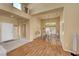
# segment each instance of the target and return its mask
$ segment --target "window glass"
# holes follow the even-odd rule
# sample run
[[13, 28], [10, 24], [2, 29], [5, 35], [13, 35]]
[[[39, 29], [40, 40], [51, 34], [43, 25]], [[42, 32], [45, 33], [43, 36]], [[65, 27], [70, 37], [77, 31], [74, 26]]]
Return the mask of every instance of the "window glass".
[[13, 7], [17, 8], [17, 9], [21, 10], [21, 3], [13, 3]]

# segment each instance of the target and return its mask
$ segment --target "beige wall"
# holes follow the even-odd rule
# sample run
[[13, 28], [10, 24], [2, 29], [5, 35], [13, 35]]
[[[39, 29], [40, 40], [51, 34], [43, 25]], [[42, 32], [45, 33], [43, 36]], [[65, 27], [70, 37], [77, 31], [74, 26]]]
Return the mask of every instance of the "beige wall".
[[65, 44], [64, 41], [65, 43], [64, 38], [64, 22], [63, 11], [62, 12], [60, 16], [60, 38], [62, 46], [63, 49], [66, 50], [64, 47], [65, 47], [64, 44]]
[[6, 22], [16, 24], [18, 23], [16, 19], [15, 18], [11, 18], [6, 16], [0, 15], [0, 22]]
[[[40, 36], [41, 36], [41, 24], [40, 25], [41, 22], [39, 21], [41, 20], [35, 17], [31, 17], [30, 22], [30, 39], [31, 41], [36, 38]], [[35, 34], [38, 30], [40, 33], [37, 35]]]
[[[74, 46], [72, 42], [74, 40], [72, 38], [73, 37], [73, 33], [76, 32], [78, 35], [79, 36], [79, 4], [67, 4], [64, 6], [63, 19], [64, 19], [64, 40], [62, 41], [64, 44], [63, 44], [63, 47], [65, 50], [73, 51], [74, 53], [76, 52], [76, 53], [79, 53], [79, 39], [78, 40], [77, 43], [74, 42]], [[76, 45], [75, 44], [77, 44], [77, 48], [78, 50], [76, 51], [73, 50], [73, 47], [75, 47]], [[79, 37], [78, 38], [79, 38]], [[73, 45], [73, 46], [72, 45]], [[75, 48], [74, 49], [75, 49]]]
[[26, 39], [29, 40], [30, 40], [30, 24], [28, 20], [26, 23]]

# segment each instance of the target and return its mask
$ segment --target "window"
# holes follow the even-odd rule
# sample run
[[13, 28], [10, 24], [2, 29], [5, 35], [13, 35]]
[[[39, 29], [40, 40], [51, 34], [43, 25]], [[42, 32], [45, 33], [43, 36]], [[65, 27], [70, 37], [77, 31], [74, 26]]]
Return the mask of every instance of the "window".
[[49, 32], [53, 34], [56, 34], [56, 27], [50, 26], [51, 27], [47, 27], [45, 28], [46, 32]]
[[47, 26], [56, 26], [56, 22], [50, 22], [48, 23], [44, 24]]
[[13, 3], [13, 7], [14, 7], [20, 10], [23, 9], [21, 7], [21, 3]]
[[45, 24], [46, 28], [46, 32], [49, 32], [53, 34], [56, 34], [56, 22], [48, 22]]
[[0, 23], [0, 27], [1, 33], [0, 32], [1, 37], [0, 38], [1, 38], [1, 42], [11, 40], [13, 40], [13, 24], [9, 23]]

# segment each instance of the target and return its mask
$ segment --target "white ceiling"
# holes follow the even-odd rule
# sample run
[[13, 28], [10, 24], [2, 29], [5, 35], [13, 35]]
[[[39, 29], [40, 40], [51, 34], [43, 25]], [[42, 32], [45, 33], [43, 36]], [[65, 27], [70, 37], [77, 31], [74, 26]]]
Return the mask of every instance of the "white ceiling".
[[64, 4], [60, 3], [31, 3], [26, 6], [29, 8], [31, 14], [36, 14], [47, 11], [53, 9], [51, 10], [58, 8], [63, 7]]

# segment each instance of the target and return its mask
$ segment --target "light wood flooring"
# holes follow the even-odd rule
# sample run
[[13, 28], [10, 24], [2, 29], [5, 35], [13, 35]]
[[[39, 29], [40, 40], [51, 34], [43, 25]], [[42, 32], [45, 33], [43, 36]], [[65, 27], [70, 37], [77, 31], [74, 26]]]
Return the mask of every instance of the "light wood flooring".
[[56, 41], [51, 42], [51, 45], [50, 42], [46, 41], [43, 40], [39, 38], [40, 39], [35, 39], [35, 40], [24, 45], [14, 50], [9, 52], [8, 55], [9, 56], [70, 56], [70, 53], [66, 51], [63, 50], [61, 45], [58, 39], [58, 42]]

